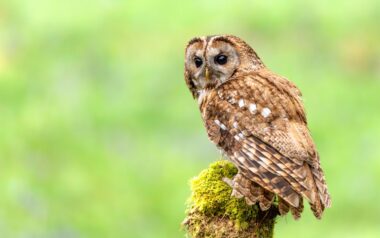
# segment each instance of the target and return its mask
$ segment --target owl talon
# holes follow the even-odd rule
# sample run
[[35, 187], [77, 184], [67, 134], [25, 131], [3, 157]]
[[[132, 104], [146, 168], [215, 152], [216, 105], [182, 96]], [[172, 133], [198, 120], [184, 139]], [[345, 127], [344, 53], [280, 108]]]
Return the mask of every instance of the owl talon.
[[239, 199], [239, 198], [243, 198], [244, 196], [244, 195], [240, 193], [240, 192], [233, 188], [231, 195], [232, 196], [233, 196]]
[[268, 200], [263, 200], [259, 202], [260, 209], [263, 211], [269, 210], [268, 209], [271, 207], [272, 203], [272, 202]]
[[250, 206], [255, 204], [257, 202], [252, 200], [248, 197], [245, 197], [245, 202], [248, 203], [246, 204]]
[[227, 177], [225, 177], [221, 179], [223, 180], [223, 181], [231, 187], [233, 188], [233, 184], [234, 184], [233, 180]]
[[232, 191], [231, 196], [233, 196], [237, 198], [241, 198], [245, 196], [239, 192], [236, 188], [237, 183], [236, 185], [235, 179], [231, 179], [227, 177], [225, 177], [221, 179], [232, 188]]
[[232, 188], [232, 191], [231, 196], [238, 198], [242, 198], [245, 196], [239, 191], [238, 190], [239, 185], [236, 181], [237, 176], [236, 178], [236, 176], [232, 179], [225, 177], [221, 179]]

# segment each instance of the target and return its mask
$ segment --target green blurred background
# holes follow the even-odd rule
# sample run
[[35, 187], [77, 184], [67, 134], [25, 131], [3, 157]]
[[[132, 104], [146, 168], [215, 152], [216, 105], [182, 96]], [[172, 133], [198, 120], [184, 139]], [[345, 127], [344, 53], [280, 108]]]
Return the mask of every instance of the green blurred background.
[[319, 149], [333, 201], [333, 207], [327, 210], [321, 221], [315, 220], [307, 206], [301, 220], [296, 222], [290, 216], [279, 219], [275, 231], [276, 237], [380, 237], [380, 26], [380, 4], [378, 0], [296, 1], [115, 1], [48, 1], [6, 0], [0, 2], [0, 237], [184, 237], [179, 225], [184, 217], [185, 202], [190, 193], [188, 180], [221, 156], [207, 138], [196, 103], [192, 99], [183, 79], [184, 46], [193, 36], [226, 33], [239, 35], [253, 46], [269, 68], [295, 82], [303, 93], [311, 130]]

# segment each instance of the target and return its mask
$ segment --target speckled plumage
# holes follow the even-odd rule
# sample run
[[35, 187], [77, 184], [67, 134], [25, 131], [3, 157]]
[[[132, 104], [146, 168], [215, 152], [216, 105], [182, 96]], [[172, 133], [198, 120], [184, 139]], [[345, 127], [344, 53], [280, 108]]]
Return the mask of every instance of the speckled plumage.
[[[303, 208], [303, 196], [308, 200], [316, 217], [320, 218], [325, 207], [330, 207], [331, 201], [319, 161], [319, 157], [307, 126], [307, 122], [300, 92], [296, 86], [285, 78], [277, 75], [268, 70], [251, 47], [238, 37], [228, 35], [193, 38], [186, 47], [185, 64], [185, 80], [193, 96], [197, 99], [203, 120], [209, 137], [237, 167], [239, 172], [233, 180], [224, 180], [233, 187], [233, 196], [244, 197], [248, 204], [253, 204], [257, 202], [262, 210], [267, 210], [273, 203], [277, 195], [278, 206], [280, 214], [285, 214], [290, 210], [295, 218], [299, 218]], [[225, 56], [226, 61], [217, 57]], [[198, 65], [193, 62], [198, 59]]]

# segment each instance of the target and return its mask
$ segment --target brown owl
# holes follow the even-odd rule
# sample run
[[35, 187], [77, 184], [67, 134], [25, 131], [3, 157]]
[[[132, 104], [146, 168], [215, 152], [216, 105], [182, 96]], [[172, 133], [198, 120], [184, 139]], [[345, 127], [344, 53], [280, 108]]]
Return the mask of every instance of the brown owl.
[[319, 157], [307, 126], [307, 121], [299, 89], [291, 82], [267, 69], [253, 49], [246, 42], [235, 36], [229, 35], [194, 37], [187, 45], [185, 55], [185, 80], [193, 96], [197, 100], [209, 138], [238, 169], [238, 173], [232, 180], [224, 179], [233, 189], [232, 195], [239, 197], [244, 197], [248, 204], [258, 203], [262, 210], [267, 210], [276, 202], [280, 214], [284, 215], [290, 210], [294, 217], [299, 218], [303, 208], [303, 196], [307, 199], [315, 216], [320, 219], [325, 208], [330, 206], [331, 202], [323, 172], [320, 165]]

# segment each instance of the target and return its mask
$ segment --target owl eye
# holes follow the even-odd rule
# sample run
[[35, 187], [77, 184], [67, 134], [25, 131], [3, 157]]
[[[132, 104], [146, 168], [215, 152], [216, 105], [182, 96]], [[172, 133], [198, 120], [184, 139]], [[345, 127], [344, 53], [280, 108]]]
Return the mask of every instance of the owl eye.
[[227, 61], [228, 57], [226, 55], [220, 54], [216, 56], [215, 55], [214, 61], [216, 64], [223, 65], [227, 63]]
[[201, 58], [196, 56], [194, 59], [194, 62], [197, 68], [199, 68], [202, 64], [203, 62]]

